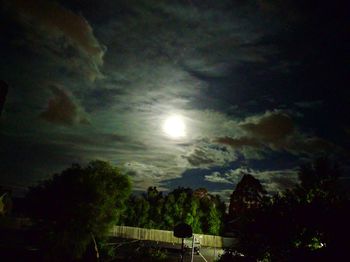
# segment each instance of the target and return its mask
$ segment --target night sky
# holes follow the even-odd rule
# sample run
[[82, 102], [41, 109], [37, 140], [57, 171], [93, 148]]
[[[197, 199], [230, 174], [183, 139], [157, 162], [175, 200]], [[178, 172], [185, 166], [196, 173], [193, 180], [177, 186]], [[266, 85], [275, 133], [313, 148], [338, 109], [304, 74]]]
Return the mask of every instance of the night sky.
[[[349, 30], [347, 1], [237, 0], [210, 1], [206, 0], [68, 0], [56, 1], [34, 0], [1, 1], [0, 22], [0, 79], [10, 85], [0, 120], [0, 183], [19, 190], [47, 178], [76, 162], [84, 164], [93, 159], [109, 160], [131, 176], [134, 191], [144, 190], [151, 185], [165, 191], [180, 186], [196, 188], [205, 187], [211, 192], [226, 196], [232, 191], [244, 172], [249, 172], [259, 179], [270, 193], [290, 187], [297, 182], [297, 170], [300, 163], [325, 154], [341, 163], [343, 174], [342, 180], [346, 185], [349, 177], [350, 122], [349, 55]], [[182, 135], [177, 137], [169, 135], [164, 128], [166, 121], [173, 116], [182, 120]]]

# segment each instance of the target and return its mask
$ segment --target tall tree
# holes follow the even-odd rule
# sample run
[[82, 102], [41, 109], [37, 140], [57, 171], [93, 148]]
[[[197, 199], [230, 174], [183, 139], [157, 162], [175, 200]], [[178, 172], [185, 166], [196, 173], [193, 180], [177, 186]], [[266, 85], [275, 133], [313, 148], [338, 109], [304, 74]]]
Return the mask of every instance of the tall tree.
[[215, 205], [215, 203], [211, 205], [210, 205], [208, 214], [207, 218], [208, 222], [208, 233], [214, 235], [219, 235], [222, 229], [222, 215], [218, 209]]
[[92, 161], [85, 167], [76, 164], [65, 170], [60, 174], [55, 175], [52, 179], [46, 181], [30, 190], [26, 197], [31, 216], [45, 221], [46, 229], [48, 236], [46, 239], [53, 259], [69, 261], [70, 258], [78, 258], [82, 256], [88, 246], [94, 238], [104, 237], [107, 233], [110, 227], [116, 223], [119, 218], [124, 207], [124, 202], [130, 194], [130, 183], [128, 178], [121, 174], [119, 170], [108, 163], [103, 161]]
[[254, 178], [251, 174], [244, 174], [241, 180], [237, 185], [230, 198], [229, 213], [229, 217], [234, 217], [238, 216], [248, 210], [258, 208], [261, 204], [263, 200], [266, 193], [259, 180]]
[[200, 208], [200, 204], [198, 199], [192, 197], [187, 203], [185, 208], [186, 212], [186, 216], [184, 222], [189, 225], [191, 225], [193, 232], [198, 233], [202, 233], [203, 231], [202, 229], [201, 218], [203, 215], [203, 213], [201, 209]]

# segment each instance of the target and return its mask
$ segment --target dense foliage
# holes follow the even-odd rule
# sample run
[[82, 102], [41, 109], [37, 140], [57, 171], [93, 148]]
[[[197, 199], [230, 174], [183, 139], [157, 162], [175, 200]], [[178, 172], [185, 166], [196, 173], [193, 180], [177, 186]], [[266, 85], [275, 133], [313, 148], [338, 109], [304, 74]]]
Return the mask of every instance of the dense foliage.
[[[340, 172], [338, 167], [325, 158], [321, 158], [312, 163], [301, 165], [299, 172], [299, 184], [293, 188], [275, 195], [268, 195], [259, 180], [248, 174], [244, 174], [231, 195], [228, 215], [225, 211], [225, 203], [221, 201], [219, 196], [210, 195], [204, 187], [194, 190], [187, 188], [178, 188], [166, 194], [158, 191], [156, 187], [151, 187], [141, 195], [130, 195], [130, 183], [127, 177], [121, 174], [118, 169], [103, 161], [92, 161], [85, 167], [74, 165], [37, 186], [30, 189], [25, 199], [26, 213], [39, 225], [35, 232], [44, 240], [40, 249], [47, 252], [49, 261], [70, 261], [82, 257], [85, 262], [88, 248], [97, 237], [100, 241], [113, 224], [168, 230], [173, 230], [175, 225], [181, 222], [191, 225], [194, 233], [221, 235], [229, 234], [238, 238], [238, 244], [225, 252], [220, 261], [344, 261], [350, 258], [347, 252], [348, 243], [347, 238], [350, 234], [350, 228], [348, 224], [350, 220], [350, 204], [348, 196], [338, 188]], [[132, 251], [130, 261], [149, 258], [149, 261], [166, 261], [166, 253], [161, 250], [145, 247]], [[98, 241], [100, 246], [109, 251], [107, 242]]]
[[43, 225], [45, 234], [45, 241], [50, 251], [57, 260], [66, 261], [72, 257], [81, 257], [94, 237], [103, 237], [108, 231], [110, 226], [118, 222], [121, 212], [124, 208], [124, 200], [127, 199], [130, 193], [130, 183], [127, 177], [121, 174], [118, 169], [103, 161], [92, 161], [85, 167], [74, 165], [36, 187], [31, 188], [26, 198], [28, 209], [28, 213], [34, 218], [44, 221]]
[[194, 191], [188, 188], [178, 188], [172, 191], [165, 196], [154, 187], [150, 187], [145, 194], [138, 196], [134, 196], [130, 197], [127, 204], [128, 208], [124, 215], [124, 220], [120, 221], [125, 225], [130, 226], [168, 230], [172, 230], [177, 223], [184, 222], [192, 226], [193, 232], [198, 233], [204, 233], [218, 235], [222, 232], [223, 224], [223, 220], [225, 213], [225, 204], [220, 200], [219, 196], [214, 196], [210, 194], [204, 189], [198, 189]]
[[239, 240], [239, 245], [222, 256], [221, 261], [255, 261], [259, 260], [268, 261], [338, 261], [350, 256], [346, 252], [347, 238], [350, 234], [348, 223], [350, 218], [348, 213], [350, 201], [337, 191], [336, 182], [340, 171], [326, 159], [319, 159], [311, 164], [303, 165], [299, 170], [300, 185], [291, 190], [287, 190], [282, 194], [263, 199], [259, 207], [253, 208], [236, 215], [236, 219], [231, 223], [231, 230], [235, 232]]

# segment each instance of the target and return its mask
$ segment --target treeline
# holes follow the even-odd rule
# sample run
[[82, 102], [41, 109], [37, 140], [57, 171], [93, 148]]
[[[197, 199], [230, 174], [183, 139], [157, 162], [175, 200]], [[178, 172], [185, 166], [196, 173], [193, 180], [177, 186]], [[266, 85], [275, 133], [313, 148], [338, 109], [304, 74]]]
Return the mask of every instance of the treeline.
[[172, 230], [177, 223], [184, 222], [190, 225], [195, 233], [202, 233], [216, 235], [220, 235], [223, 231], [225, 211], [225, 204], [218, 195], [209, 194], [206, 189], [202, 188], [194, 190], [187, 188], [178, 188], [165, 195], [158, 191], [156, 187], [149, 187], [147, 192], [139, 196], [132, 195], [125, 204], [126, 208], [119, 223], [122, 225], [167, 230]]
[[325, 157], [312, 162], [302, 165], [299, 170], [299, 183], [292, 188], [274, 195], [269, 195], [258, 179], [249, 174], [242, 174], [242, 179], [236, 186], [231, 195], [228, 212], [225, 212], [225, 204], [220, 198], [209, 193], [203, 188], [193, 190], [189, 188], [178, 188], [166, 194], [158, 191], [156, 187], [150, 187], [143, 195], [131, 195], [131, 186], [128, 178], [120, 170], [106, 162], [100, 161], [92, 161], [86, 166], [74, 165], [29, 190], [22, 202], [22, 210], [18, 210], [19, 205], [14, 202], [13, 209], [19, 215], [31, 218], [33, 223], [32, 230], [37, 237], [30, 236], [30, 243], [37, 245], [47, 261], [88, 261], [91, 256], [97, 257], [96, 250], [107, 250], [108, 245], [103, 245], [110, 227], [114, 224], [157, 229], [172, 230], [177, 223], [184, 222], [192, 226], [194, 233], [201, 233], [237, 237], [239, 244], [226, 251], [220, 261], [346, 261], [350, 259], [347, 250], [350, 233], [350, 205], [348, 193], [340, 190], [340, 169]]
[[268, 195], [258, 180], [248, 174], [244, 176], [231, 196], [229, 211], [229, 220], [227, 224], [227, 231], [239, 238], [239, 244], [226, 252], [219, 261], [347, 261], [350, 257], [348, 250], [348, 239], [350, 235], [350, 204], [348, 192], [341, 190], [341, 184], [339, 180], [340, 169], [326, 158], [320, 158], [313, 162], [302, 165], [299, 170], [299, 177], [300, 183], [292, 188], [274, 195]]

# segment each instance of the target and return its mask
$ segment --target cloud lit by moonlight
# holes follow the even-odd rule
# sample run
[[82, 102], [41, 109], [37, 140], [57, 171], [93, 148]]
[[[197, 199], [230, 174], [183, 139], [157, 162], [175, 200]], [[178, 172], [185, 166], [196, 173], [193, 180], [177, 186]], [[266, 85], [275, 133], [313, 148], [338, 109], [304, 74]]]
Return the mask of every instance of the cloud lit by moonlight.
[[186, 128], [185, 123], [182, 117], [178, 115], [173, 115], [168, 117], [167, 117], [164, 122], [162, 128], [164, 133], [169, 137], [175, 139], [182, 138], [186, 136]]

